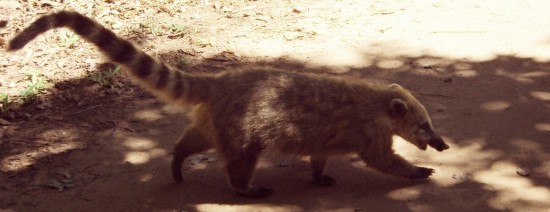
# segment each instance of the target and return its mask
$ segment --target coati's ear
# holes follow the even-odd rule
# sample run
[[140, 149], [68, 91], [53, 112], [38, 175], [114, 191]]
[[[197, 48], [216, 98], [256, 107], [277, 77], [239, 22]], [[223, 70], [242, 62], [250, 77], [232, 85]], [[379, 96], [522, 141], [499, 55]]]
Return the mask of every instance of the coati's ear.
[[390, 103], [390, 115], [393, 117], [403, 117], [408, 111], [408, 107], [405, 101], [397, 98], [396, 99], [392, 99]]

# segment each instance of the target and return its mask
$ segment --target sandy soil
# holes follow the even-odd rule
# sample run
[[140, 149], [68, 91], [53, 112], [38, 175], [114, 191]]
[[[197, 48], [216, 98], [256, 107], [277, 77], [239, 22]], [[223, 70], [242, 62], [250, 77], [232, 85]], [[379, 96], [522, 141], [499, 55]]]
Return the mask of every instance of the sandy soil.
[[[4, 103], [0, 127], [0, 210], [5, 211], [498, 211], [550, 211], [550, 16], [546, 12], [550, 5], [547, 1], [363, 1], [358, 0], [340, 1], [207, 1], [92, 1], [0, 1], [0, 23], [7, 20], [7, 25], [0, 28], [0, 44], [4, 50], [7, 41], [19, 30], [41, 15], [61, 9], [74, 9], [94, 18], [159, 58], [191, 72], [219, 72], [244, 67], [267, 66], [303, 71], [328, 72], [352, 76], [375, 82], [398, 83], [412, 90], [429, 110], [437, 128], [452, 148], [442, 153], [433, 150], [421, 151], [399, 139], [394, 144], [396, 151], [415, 164], [435, 168], [436, 172], [429, 180], [413, 181], [383, 175], [356, 161], [353, 155], [332, 158], [325, 170], [339, 181], [332, 187], [315, 187], [310, 182], [310, 170], [307, 158], [278, 155], [263, 156], [254, 181], [275, 188], [274, 195], [265, 199], [249, 199], [236, 196], [226, 185], [221, 161], [211, 152], [193, 156], [184, 165], [186, 183], [174, 184], [169, 172], [170, 154], [174, 141], [187, 121], [184, 113], [162, 103], [132, 84], [120, 73], [108, 78], [101, 84], [91, 79], [100, 72], [106, 74], [114, 68], [106, 63], [93, 48], [65, 30], [55, 30], [40, 37], [23, 50], [15, 53], [0, 52], [0, 95], [7, 94], [12, 98]], [[23, 102], [22, 93], [32, 81], [29, 77], [33, 71], [45, 87], [35, 92], [36, 96]]]

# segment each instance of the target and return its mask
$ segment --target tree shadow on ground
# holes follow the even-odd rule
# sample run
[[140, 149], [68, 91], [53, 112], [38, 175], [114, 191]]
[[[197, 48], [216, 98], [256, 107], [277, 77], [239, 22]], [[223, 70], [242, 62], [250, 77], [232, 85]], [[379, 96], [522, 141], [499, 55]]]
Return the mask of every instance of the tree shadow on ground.
[[[538, 195], [544, 198], [549, 194], [550, 148], [547, 139], [550, 128], [550, 64], [511, 56], [498, 56], [491, 60], [474, 62], [455, 60], [430, 56], [385, 58], [366, 54], [372, 65], [365, 67], [351, 68], [348, 72], [336, 74], [330, 67], [311, 67], [304, 63], [284, 57], [272, 60], [227, 59], [223, 54], [208, 58], [185, 68], [188, 72], [218, 72], [241, 68], [266, 67], [358, 77], [374, 83], [398, 83], [411, 90], [429, 110], [437, 128], [452, 146], [450, 150], [442, 153], [412, 151], [405, 158], [416, 164], [423, 163], [438, 169], [433, 181], [411, 181], [386, 176], [349, 160], [349, 156], [333, 158], [326, 171], [338, 179], [338, 185], [328, 188], [313, 187], [310, 183], [309, 163], [300, 158], [269, 155], [263, 158], [258, 169], [255, 182], [276, 188], [274, 195], [265, 199], [249, 199], [238, 197], [227, 188], [221, 161], [185, 164], [185, 184], [174, 184], [169, 174], [170, 151], [181, 130], [187, 122], [184, 114], [159, 102], [153, 97], [122, 78], [117, 81], [121, 89], [115, 91], [98, 87], [86, 79], [74, 79], [57, 83], [55, 95], [41, 97], [41, 103], [48, 102], [51, 106], [38, 110], [35, 105], [20, 107], [16, 113], [28, 115], [14, 116], [4, 128], [5, 132], [0, 145], [1, 184], [0, 209], [26, 210], [55, 208], [66, 210], [97, 210], [98, 206], [108, 210], [214, 210], [229, 206], [244, 210], [267, 208], [285, 210], [448, 210], [516, 210], [526, 205], [533, 209], [541, 209], [550, 206], [548, 201], [537, 197], [521, 199], [521, 195]], [[451, 178], [455, 172], [463, 172], [469, 177], [468, 181], [460, 183]], [[515, 172], [519, 166], [531, 171], [529, 178], [518, 176]], [[182, 57], [177, 53], [167, 53], [159, 57]], [[287, 165], [280, 166], [282, 159]]]

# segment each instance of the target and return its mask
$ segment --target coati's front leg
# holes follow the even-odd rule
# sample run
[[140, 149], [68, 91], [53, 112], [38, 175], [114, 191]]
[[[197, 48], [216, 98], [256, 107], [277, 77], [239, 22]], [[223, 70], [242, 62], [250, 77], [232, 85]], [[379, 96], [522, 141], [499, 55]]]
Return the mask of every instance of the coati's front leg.
[[181, 167], [185, 159], [189, 156], [193, 154], [205, 151], [212, 148], [211, 144], [199, 130], [192, 126], [185, 129], [181, 137], [177, 142], [174, 148], [174, 153], [173, 160], [171, 166], [172, 171], [172, 175], [175, 181], [180, 182], [183, 180], [181, 171]]
[[312, 172], [314, 183], [321, 186], [329, 186], [334, 185], [336, 181], [332, 177], [323, 174], [324, 167], [327, 161], [328, 157], [325, 156], [313, 155], [310, 158], [312, 168]]
[[363, 152], [359, 154], [365, 163], [371, 167], [376, 169], [382, 172], [392, 175], [404, 177], [412, 179], [420, 179], [427, 178], [435, 171], [432, 169], [423, 167], [419, 167], [412, 165], [404, 159], [399, 155], [394, 153], [390, 147], [389, 149], [378, 149], [378, 151]]

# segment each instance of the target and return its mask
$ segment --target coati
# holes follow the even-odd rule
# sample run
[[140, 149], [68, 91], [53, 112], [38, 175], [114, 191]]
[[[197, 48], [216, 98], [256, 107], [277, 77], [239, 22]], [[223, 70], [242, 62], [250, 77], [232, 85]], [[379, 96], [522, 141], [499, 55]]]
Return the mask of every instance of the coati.
[[405, 89], [398, 85], [371, 85], [357, 79], [308, 73], [263, 69], [238, 70], [215, 74], [194, 74], [182, 72], [152, 57], [88, 17], [72, 11], [62, 11], [40, 17], [10, 41], [9, 50], [21, 49], [38, 35], [54, 28], [67, 27], [95, 46], [112, 61], [123, 66], [132, 80], [167, 102], [191, 109], [192, 123], [183, 130], [183, 134], [176, 144], [171, 168], [173, 177], [177, 181], [182, 181], [181, 166], [187, 156], [214, 148], [224, 160], [229, 184], [237, 193], [249, 197], [267, 197], [272, 193], [272, 189], [251, 184], [256, 163], [262, 151], [277, 151], [298, 155], [310, 155], [313, 180], [316, 184], [327, 186], [336, 183], [333, 178], [322, 173], [328, 157], [339, 154], [356, 153], [371, 167], [387, 174], [411, 178], [427, 178], [433, 173], [433, 169], [413, 166], [392, 150], [392, 135], [398, 135], [424, 151], [428, 145], [440, 151], [450, 148], [433, 129], [432, 122], [424, 106]]

